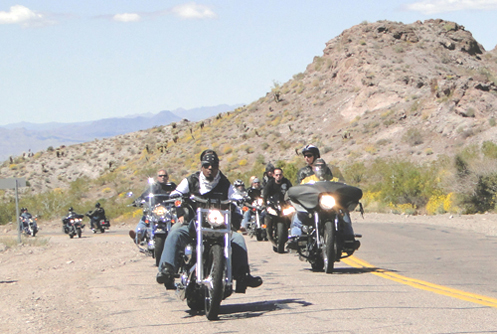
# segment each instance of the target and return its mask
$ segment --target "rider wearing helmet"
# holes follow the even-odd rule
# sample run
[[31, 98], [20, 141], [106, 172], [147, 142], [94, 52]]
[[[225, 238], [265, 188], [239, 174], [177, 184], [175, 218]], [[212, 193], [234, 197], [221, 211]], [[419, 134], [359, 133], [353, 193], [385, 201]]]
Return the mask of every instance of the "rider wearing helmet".
[[29, 213], [27, 208], [23, 207], [22, 209], [21, 207], [20, 221], [21, 219], [21, 229], [27, 231], [28, 229], [28, 219], [32, 218], [32, 215]]
[[95, 234], [96, 232], [95, 227], [98, 226], [98, 221], [102, 219], [106, 219], [105, 215], [105, 211], [101, 206], [99, 202], [98, 201], [95, 205], [95, 209], [89, 211], [85, 214], [90, 218], [91, 225], [91, 229]]

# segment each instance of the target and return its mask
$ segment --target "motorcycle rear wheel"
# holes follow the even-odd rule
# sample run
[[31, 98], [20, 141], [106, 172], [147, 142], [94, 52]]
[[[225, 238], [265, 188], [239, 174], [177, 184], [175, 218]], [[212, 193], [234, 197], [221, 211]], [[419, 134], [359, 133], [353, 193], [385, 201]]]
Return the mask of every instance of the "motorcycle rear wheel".
[[332, 221], [326, 221], [324, 228], [324, 242], [322, 248], [322, 253], [324, 265], [324, 271], [327, 273], [333, 273], [334, 267], [334, 263], [336, 258], [337, 250], [337, 245], [334, 224]]
[[213, 245], [210, 250], [204, 265], [205, 271], [204, 279], [210, 279], [210, 286], [204, 286], [205, 296], [205, 315], [210, 320], [217, 320], [223, 295], [223, 283], [225, 267], [224, 262], [224, 251], [222, 245]]

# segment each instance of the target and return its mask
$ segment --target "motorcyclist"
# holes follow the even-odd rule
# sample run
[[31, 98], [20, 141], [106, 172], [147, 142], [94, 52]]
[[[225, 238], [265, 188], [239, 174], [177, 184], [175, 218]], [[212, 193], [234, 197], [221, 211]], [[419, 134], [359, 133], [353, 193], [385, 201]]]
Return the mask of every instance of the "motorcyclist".
[[[168, 172], [164, 169], [157, 170], [157, 178], [155, 182], [139, 197], [134, 201], [133, 206], [141, 206], [141, 202], [147, 199], [150, 194], [157, 195], [168, 195], [176, 188], [176, 184], [173, 182], [169, 182], [169, 176]], [[146, 217], [144, 214], [141, 219], [135, 228], [135, 230], [130, 230], [129, 233], [130, 237], [138, 244], [142, 241], [147, 228], [147, 224], [145, 222]]]
[[21, 223], [21, 229], [27, 233], [29, 233], [28, 225], [29, 223], [29, 219], [33, 216], [29, 213], [27, 208], [24, 207], [22, 208], [21, 209], [20, 219]]
[[[312, 174], [306, 171], [300, 175], [302, 176], [308, 174], [301, 180], [301, 184], [315, 183], [321, 181], [332, 181], [334, 182], [339, 181], [339, 178], [333, 176], [330, 169], [322, 158], [318, 158], [313, 162], [312, 169]], [[302, 235], [302, 225], [304, 224], [309, 225], [313, 223], [313, 218], [309, 216], [308, 211], [297, 211], [294, 215], [292, 219], [290, 235], [287, 245], [287, 249], [297, 249], [297, 237]], [[352, 240], [354, 246], [357, 250], [360, 245], [359, 241], [355, 239], [349, 212], [344, 212], [343, 219], [345, 223], [344, 228], [345, 240]]]
[[92, 230], [94, 234], [96, 231], [95, 227], [98, 227], [99, 221], [102, 219], [106, 220], [105, 211], [101, 206], [101, 205], [98, 201], [95, 205], [95, 209], [89, 211], [85, 214], [90, 218], [91, 227], [91, 231]]
[[[200, 155], [201, 165], [201, 170], [182, 180], [171, 196], [182, 196], [190, 194], [206, 199], [214, 199], [225, 200], [230, 199], [239, 200], [234, 187], [226, 177], [219, 169], [219, 159], [215, 151], [211, 150], [206, 150]], [[172, 230], [166, 239], [156, 279], [158, 283], [164, 284], [167, 289], [174, 289], [174, 278], [179, 258], [179, 250], [194, 239], [196, 234], [195, 223], [195, 217], [188, 217], [182, 226], [176, 229]], [[244, 293], [247, 286], [255, 288], [262, 284], [262, 278], [251, 276], [249, 268], [247, 249], [243, 236], [237, 232], [233, 232], [231, 237], [232, 251], [232, 270], [234, 279], [237, 281], [236, 288], [236, 292]], [[241, 219], [241, 215], [237, 214], [232, 214], [232, 224], [235, 228]]]
[[[260, 180], [256, 177], [251, 177], [251, 186], [249, 187], [247, 191], [248, 200], [251, 204], [259, 198], [261, 198], [262, 188], [261, 190]], [[242, 221], [240, 230], [245, 233], [247, 226], [247, 225], [250, 220], [252, 216], [252, 210], [247, 210], [244, 214], [243, 220]]]
[[[274, 168], [274, 178], [269, 181], [264, 188], [262, 193], [263, 195], [263, 202], [265, 206], [268, 202], [268, 198], [272, 198], [281, 202], [285, 201], [284, 200], [284, 196], [290, 187], [292, 187], [292, 183], [288, 179], [283, 176], [283, 172], [281, 168]], [[272, 217], [271, 215], [267, 214], [264, 219], [267, 226], [270, 226]]]

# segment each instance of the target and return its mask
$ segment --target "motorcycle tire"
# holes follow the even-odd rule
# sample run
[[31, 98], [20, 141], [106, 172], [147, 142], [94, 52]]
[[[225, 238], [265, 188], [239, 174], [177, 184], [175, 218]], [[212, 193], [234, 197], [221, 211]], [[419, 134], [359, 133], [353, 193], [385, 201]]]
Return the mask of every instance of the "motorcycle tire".
[[333, 273], [334, 267], [334, 263], [336, 258], [337, 250], [337, 245], [335, 231], [334, 223], [331, 221], [326, 221], [324, 228], [324, 242], [322, 248], [322, 255], [324, 266], [324, 271], [329, 274]]
[[277, 253], [285, 253], [285, 244], [288, 238], [288, 230], [286, 225], [285, 222], [278, 222], [277, 225]]
[[211, 282], [211, 286], [204, 286], [205, 296], [205, 315], [210, 320], [217, 320], [220, 309], [220, 305], [223, 297], [223, 286], [225, 267], [224, 248], [220, 245], [213, 245], [210, 250], [207, 258], [204, 264], [204, 279], [210, 277]]
[[74, 236], [74, 234], [70, 233], [69, 232], [69, 237], [72, 239]]
[[101, 233], [104, 233], [105, 231], [105, 229], [104, 228], [100, 228]]
[[78, 238], [81, 238], [82, 232], [81, 228], [77, 228], [77, 232]]
[[261, 230], [256, 230], [256, 237], [257, 241], [263, 241], [264, 239], [263, 235], [261, 234], [263, 234]]
[[155, 258], [156, 266], [159, 267], [162, 254], [166, 238], [165, 234], [164, 236], [155, 235], [155, 244], [154, 253]]
[[35, 237], [38, 231], [39, 230], [34, 230], [32, 234], [33, 237]]

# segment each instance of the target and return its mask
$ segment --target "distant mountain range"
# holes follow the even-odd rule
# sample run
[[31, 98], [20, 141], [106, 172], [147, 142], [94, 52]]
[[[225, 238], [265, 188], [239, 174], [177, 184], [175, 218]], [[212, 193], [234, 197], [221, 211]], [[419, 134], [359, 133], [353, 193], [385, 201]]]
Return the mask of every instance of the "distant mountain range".
[[18, 156], [24, 153], [35, 152], [46, 149], [50, 146], [57, 147], [61, 145], [68, 145], [86, 142], [91, 140], [112, 137], [118, 135], [151, 128], [156, 126], [165, 125], [185, 119], [192, 121], [197, 121], [228, 111], [233, 110], [241, 105], [224, 105], [197, 108], [188, 110], [182, 109], [177, 109], [173, 111], [164, 110], [156, 114], [146, 114], [115, 118], [109, 118], [87, 122], [65, 123], [52, 122], [39, 124], [26, 122], [16, 123], [0, 126], [0, 161], [4, 161], [11, 156]]

